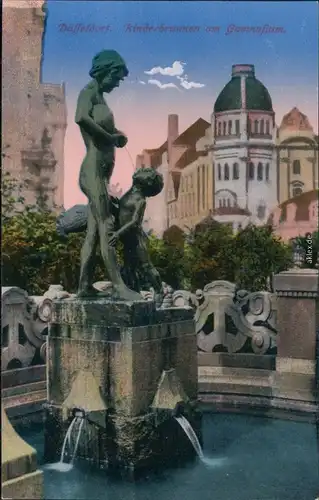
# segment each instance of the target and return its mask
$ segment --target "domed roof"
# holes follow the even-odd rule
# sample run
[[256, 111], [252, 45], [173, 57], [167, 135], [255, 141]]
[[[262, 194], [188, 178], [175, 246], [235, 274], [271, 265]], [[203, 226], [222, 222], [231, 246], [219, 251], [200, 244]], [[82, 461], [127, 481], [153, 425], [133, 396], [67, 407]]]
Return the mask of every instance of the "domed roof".
[[[232, 68], [232, 79], [228, 82], [219, 95], [214, 106], [214, 112], [217, 113], [239, 109], [255, 110], [272, 112], [272, 101], [268, 91], [264, 85], [260, 81], [255, 78], [255, 71], [253, 65], [234, 65]], [[241, 76], [244, 76], [244, 85], [242, 86]]]

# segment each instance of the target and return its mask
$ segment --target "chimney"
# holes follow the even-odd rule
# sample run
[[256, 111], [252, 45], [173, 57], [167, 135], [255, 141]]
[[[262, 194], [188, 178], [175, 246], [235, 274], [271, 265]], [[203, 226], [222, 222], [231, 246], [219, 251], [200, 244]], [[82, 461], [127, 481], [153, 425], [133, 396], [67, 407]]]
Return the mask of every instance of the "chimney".
[[139, 154], [138, 156], [137, 154], [136, 160], [136, 164], [135, 169], [137, 170], [143, 167], [144, 167], [144, 156], [143, 154]]
[[177, 138], [179, 136], [178, 125], [178, 115], [174, 114], [170, 114], [168, 117], [168, 134], [167, 138], [168, 148], [168, 161], [171, 167], [172, 152], [173, 144], [173, 143]]

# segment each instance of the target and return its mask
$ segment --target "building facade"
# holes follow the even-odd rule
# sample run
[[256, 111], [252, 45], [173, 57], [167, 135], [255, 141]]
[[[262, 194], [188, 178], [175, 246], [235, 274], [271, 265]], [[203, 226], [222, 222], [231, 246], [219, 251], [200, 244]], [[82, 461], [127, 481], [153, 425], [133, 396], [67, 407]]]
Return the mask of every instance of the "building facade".
[[319, 219], [318, 189], [313, 190], [298, 194], [294, 197], [289, 199], [280, 204], [274, 209], [269, 218], [268, 223], [272, 225], [276, 235], [286, 242], [288, 242], [300, 236], [310, 235], [316, 231], [318, 231]]
[[3, 124], [2, 131], [3, 171], [10, 173], [11, 177], [22, 185], [22, 194], [26, 204], [44, 203], [48, 208], [58, 210], [63, 207], [64, 175], [64, 140], [67, 122], [64, 84], [42, 83], [41, 73], [43, 40], [46, 17], [46, 5], [44, 0], [3, 0], [3, 20], [2, 24], [3, 48], [2, 60], [3, 66], [3, 79], [2, 110]]
[[160, 195], [147, 203], [147, 229], [153, 229], [160, 237], [168, 227], [177, 226], [184, 230], [193, 227], [208, 216], [222, 223], [231, 225], [234, 231], [244, 227], [249, 223], [261, 225], [266, 223], [276, 206], [289, 198], [308, 191], [318, 189], [318, 140], [306, 116], [294, 107], [283, 119], [281, 125], [277, 129], [271, 97], [267, 89], [256, 77], [254, 65], [233, 65], [231, 79], [222, 90], [216, 100], [210, 123], [200, 118], [180, 135], [178, 128], [178, 115], [169, 115], [168, 140], [157, 149], [144, 151], [137, 159], [136, 167], [150, 166], [158, 169], [164, 176], [164, 190]]

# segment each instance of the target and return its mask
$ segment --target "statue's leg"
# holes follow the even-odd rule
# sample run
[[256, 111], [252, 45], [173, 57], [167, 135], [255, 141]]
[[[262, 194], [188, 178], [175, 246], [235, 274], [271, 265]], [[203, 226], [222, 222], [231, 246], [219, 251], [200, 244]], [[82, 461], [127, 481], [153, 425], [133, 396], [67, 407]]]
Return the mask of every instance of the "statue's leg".
[[98, 228], [97, 223], [89, 206], [88, 214], [87, 231], [86, 235], [81, 251], [81, 266], [79, 284], [78, 292], [78, 296], [92, 296], [97, 294], [97, 292], [92, 285], [94, 277], [94, 273], [96, 264], [96, 254], [98, 239]]
[[110, 279], [113, 285], [113, 296], [118, 299], [131, 301], [142, 300], [142, 298], [138, 293], [131, 290], [126, 286], [122, 278], [117, 261], [115, 248], [111, 247], [108, 242], [109, 240], [109, 234], [114, 230], [113, 225], [112, 216], [110, 210], [110, 202], [108, 193], [105, 184], [101, 183], [96, 191], [94, 200], [92, 200], [92, 209], [94, 205], [94, 215], [97, 222], [100, 244], [102, 258]]

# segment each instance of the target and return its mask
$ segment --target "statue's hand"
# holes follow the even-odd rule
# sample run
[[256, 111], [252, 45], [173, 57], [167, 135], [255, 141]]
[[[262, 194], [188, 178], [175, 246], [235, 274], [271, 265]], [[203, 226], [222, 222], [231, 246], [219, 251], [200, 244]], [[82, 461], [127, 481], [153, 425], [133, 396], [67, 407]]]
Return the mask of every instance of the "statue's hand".
[[113, 232], [115, 233], [110, 233], [109, 238], [108, 244], [113, 247], [114, 246], [115, 246], [119, 238], [119, 236], [117, 232]]
[[117, 134], [113, 134], [114, 143], [115, 147], [119, 148], [123, 148], [127, 144], [128, 140], [126, 136], [122, 133], [115, 133]]

